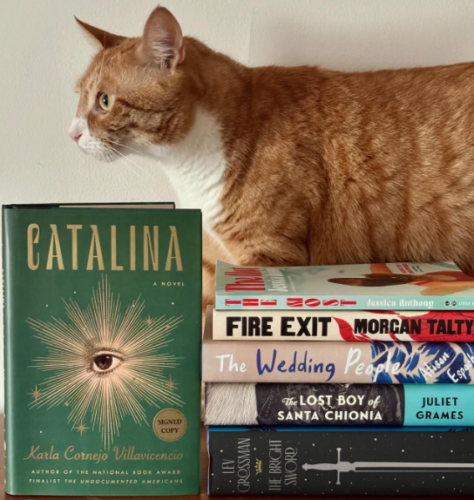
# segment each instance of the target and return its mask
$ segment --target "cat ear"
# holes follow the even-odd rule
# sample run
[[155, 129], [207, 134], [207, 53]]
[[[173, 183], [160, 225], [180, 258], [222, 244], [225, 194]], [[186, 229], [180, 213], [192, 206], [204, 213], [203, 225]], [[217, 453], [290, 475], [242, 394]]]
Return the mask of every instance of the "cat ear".
[[141, 63], [174, 70], [178, 65], [184, 61], [185, 56], [185, 52], [181, 28], [178, 22], [169, 10], [163, 7], [157, 7], [151, 14], [146, 23], [141, 43], [137, 54]]
[[82, 21], [75, 17], [75, 19], [80, 26], [91, 36], [94, 42], [99, 42], [102, 48], [106, 49], [118, 45], [125, 40], [125, 37], [119, 36], [100, 29], [92, 26]]

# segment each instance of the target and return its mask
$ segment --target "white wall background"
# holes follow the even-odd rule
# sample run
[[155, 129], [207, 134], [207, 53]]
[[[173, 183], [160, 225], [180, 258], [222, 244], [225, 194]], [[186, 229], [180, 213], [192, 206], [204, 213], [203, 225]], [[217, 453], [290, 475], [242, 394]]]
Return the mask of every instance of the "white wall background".
[[[75, 111], [77, 96], [72, 92], [75, 82], [94, 52], [74, 21], [73, 15], [120, 35], [139, 36], [148, 15], [159, 0], [2, 0], [0, 5], [0, 203], [15, 203], [171, 200], [175, 197], [164, 175], [148, 160], [132, 158], [139, 166], [100, 163], [80, 153], [66, 133]], [[161, 0], [180, 21], [184, 33], [197, 37], [215, 49], [226, 53], [243, 63], [251, 65], [280, 64], [286, 65], [317, 64], [339, 70], [369, 70], [410, 66], [446, 64], [474, 60], [474, 0]], [[3, 383], [0, 395], [0, 412], [3, 407]], [[0, 358], [0, 374], [4, 373]]]

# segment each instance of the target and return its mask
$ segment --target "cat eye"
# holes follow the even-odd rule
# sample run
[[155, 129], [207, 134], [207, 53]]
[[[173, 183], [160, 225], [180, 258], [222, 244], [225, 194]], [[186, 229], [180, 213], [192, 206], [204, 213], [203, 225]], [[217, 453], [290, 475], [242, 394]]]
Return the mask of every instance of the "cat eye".
[[90, 364], [90, 370], [98, 374], [103, 374], [110, 373], [119, 367], [123, 363], [123, 359], [117, 352], [105, 350], [101, 350], [94, 354]]
[[109, 96], [109, 95], [103, 92], [99, 94], [98, 99], [99, 106], [105, 111], [109, 111], [112, 107], [114, 102], [114, 100], [113, 96]]

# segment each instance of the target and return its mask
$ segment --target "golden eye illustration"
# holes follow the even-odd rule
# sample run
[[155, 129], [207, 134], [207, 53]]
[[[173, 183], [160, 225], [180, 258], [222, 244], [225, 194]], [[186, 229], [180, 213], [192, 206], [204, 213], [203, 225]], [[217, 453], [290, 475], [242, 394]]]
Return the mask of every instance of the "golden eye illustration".
[[100, 107], [105, 111], [109, 111], [112, 107], [114, 103], [114, 97], [102, 92], [101, 92], [98, 97], [98, 102]]
[[90, 369], [94, 372], [98, 374], [103, 374], [110, 373], [117, 369], [124, 361], [123, 357], [118, 353], [113, 351], [103, 350], [95, 353], [92, 358], [90, 365]]
[[[170, 352], [169, 346], [173, 339], [172, 333], [183, 321], [183, 317], [171, 317], [161, 314], [156, 317], [150, 317], [144, 303], [138, 298], [127, 303], [122, 303], [118, 294], [113, 293], [106, 276], [102, 275], [97, 285], [92, 291], [88, 305], [83, 308], [72, 299], [65, 303], [65, 319], [53, 318], [47, 321], [28, 318], [28, 323], [47, 352], [46, 356], [34, 359], [34, 366], [40, 374], [45, 373], [44, 384], [41, 388], [41, 397], [36, 398], [33, 393], [30, 408], [40, 408], [67, 407], [69, 413], [67, 423], [72, 428], [78, 428], [82, 425], [95, 422], [104, 450], [110, 450], [126, 417], [138, 425], [150, 424], [146, 407], [168, 406], [179, 407], [184, 405], [171, 375], [181, 363], [180, 359]], [[97, 113], [100, 109], [97, 100], [95, 104]]]

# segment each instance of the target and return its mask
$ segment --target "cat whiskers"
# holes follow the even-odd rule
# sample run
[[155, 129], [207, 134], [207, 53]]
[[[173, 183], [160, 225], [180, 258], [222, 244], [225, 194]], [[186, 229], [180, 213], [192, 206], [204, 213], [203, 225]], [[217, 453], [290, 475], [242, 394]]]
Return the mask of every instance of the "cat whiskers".
[[101, 159], [106, 161], [110, 161], [114, 159], [115, 159], [115, 157], [112, 153], [112, 151], [101, 151]]
[[115, 157], [123, 162], [125, 166], [131, 170], [136, 175], [140, 175], [134, 167], [137, 167], [140, 171], [148, 176], [150, 176], [151, 175], [147, 172], [140, 166], [139, 165], [128, 158], [123, 154], [115, 148], [111, 147], [111, 151], [115, 156]]
[[[106, 161], [108, 162], [112, 161], [116, 159], [121, 159], [116, 153], [110, 150], [108, 151], [101, 151], [101, 159]], [[128, 181], [124, 182], [124, 178], [123, 176], [119, 176], [117, 177], [122, 185], [128, 187], [126, 188], [130, 188], [130, 184]], [[130, 169], [131, 170], [133, 174], [138, 175], [137, 174], [133, 168], [129, 167], [126, 163], [126, 167]]]
[[117, 146], [123, 147], [130, 150], [136, 154], [141, 155], [142, 153], [136, 149], [133, 148], [124, 144], [114, 141], [113, 141], [109, 139], [108, 142], [112, 144], [119, 145]]
[[[106, 151], [100, 150], [99, 152], [100, 156], [100, 160], [110, 161], [120, 157], [114, 155], [111, 151]], [[86, 154], [84, 158], [88, 167], [93, 171], [96, 169], [96, 166], [91, 164], [92, 160], [93, 160], [93, 156]], [[127, 189], [131, 189], [131, 184], [122, 176], [118, 176], [118, 179], [122, 186], [126, 187]], [[136, 174], [136, 172], [132, 169], [133, 173]], [[128, 169], [129, 168], [127, 164]]]
[[116, 150], [113, 148], [108, 152], [110, 160], [111, 159], [116, 159], [122, 161], [126, 168], [130, 170], [133, 174], [139, 176], [138, 172], [134, 169], [132, 165], [131, 165], [125, 161], [125, 157]]
[[[120, 157], [124, 162], [127, 161], [132, 165], [137, 167], [140, 171], [149, 177], [150, 177], [150, 174], [145, 169], [135, 162], [129, 158], [112, 146], [110, 146], [111, 150], [112, 151], [118, 155], [120, 155]], [[108, 140], [109, 144], [115, 144], [121, 147], [124, 147], [131, 150], [131, 151], [136, 153], [138, 154], [140, 153], [136, 150], [128, 146], [112, 141]]]

